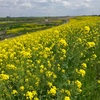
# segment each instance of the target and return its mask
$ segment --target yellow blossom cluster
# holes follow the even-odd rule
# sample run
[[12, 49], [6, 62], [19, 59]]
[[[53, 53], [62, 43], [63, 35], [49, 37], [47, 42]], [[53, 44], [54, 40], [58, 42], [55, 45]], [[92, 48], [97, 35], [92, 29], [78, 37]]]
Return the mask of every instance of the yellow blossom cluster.
[[100, 64], [100, 52], [99, 54], [100, 48], [100, 17], [77, 17], [75, 18], [71, 18], [69, 23], [65, 24], [45, 30], [23, 35], [14, 38], [6, 39], [0, 42], [0, 100], [55, 100], [99, 100], [100, 82], [99, 76]]
[[[32, 100], [37, 94], [37, 92], [36, 91], [32, 91], [31, 93], [31, 91], [27, 91], [26, 95], [26, 99]], [[36, 98], [35, 97], [35, 99], [36, 99]]]
[[3, 80], [8, 80], [9, 79], [9, 75], [5, 74], [0, 74], [0, 79]]
[[84, 29], [85, 33], [89, 33], [90, 29], [90, 27], [89, 26], [85, 26]]
[[93, 42], [87, 42], [86, 45], [88, 48], [95, 47], [95, 43]]
[[75, 83], [79, 89], [80, 88], [82, 87], [82, 83], [78, 80], [76, 80]]
[[86, 73], [84, 69], [78, 69], [80, 70], [76, 69], [76, 72], [83, 77], [84, 77]]
[[54, 86], [52, 86], [48, 92], [48, 94], [52, 95], [53, 96], [57, 95], [56, 94], [56, 90], [58, 89]]

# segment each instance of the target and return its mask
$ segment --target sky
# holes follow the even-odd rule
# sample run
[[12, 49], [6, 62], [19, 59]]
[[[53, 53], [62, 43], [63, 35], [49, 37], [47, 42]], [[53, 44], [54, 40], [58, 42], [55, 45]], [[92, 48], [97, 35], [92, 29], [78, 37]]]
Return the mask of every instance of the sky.
[[86, 15], [100, 15], [100, 0], [0, 0], [0, 17], [4, 17], [8, 16], [15, 17], [20, 17], [24, 16], [27, 17], [34, 16], [32, 17], [41, 16], [69, 16]]

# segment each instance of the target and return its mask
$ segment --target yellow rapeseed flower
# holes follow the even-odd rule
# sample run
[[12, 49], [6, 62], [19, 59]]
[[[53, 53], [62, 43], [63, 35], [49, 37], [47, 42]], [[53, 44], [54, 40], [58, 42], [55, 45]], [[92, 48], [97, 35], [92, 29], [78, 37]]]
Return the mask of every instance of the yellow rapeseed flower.
[[36, 91], [32, 91], [33, 96], [36, 96], [37, 94], [37, 92]]
[[47, 83], [49, 87], [53, 86], [51, 82], [49, 82]]
[[57, 75], [53, 73], [53, 77], [54, 79], [57, 78]]
[[71, 83], [70, 80], [67, 80], [67, 83], [70, 84]]
[[93, 42], [87, 42], [86, 44], [87, 48], [95, 47], [95, 43]]
[[90, 27], [89, 26], [85, 26], [84, 29], [84, 33], [89, 33], [90, 29]]
[[77, 90], [80, 94], [82, 91], [82, 89], [78, 88], [77, 89]]
[[66, 96], [65, 96], [64, 100], [70, 100], [70, 97]]
[[61, 89], [60, 92], [63, 93], [64, 93], [64, 89]]
[[52, 94], [50, 95], [54, 96], [56, 95], [56, 92], [57, 88], [55, 86], [51, 86], [53, 87], [49, 90], [51, 91], [48, 91], [48, 94]]
[[7, 69], [14, 70], [18, 68], [14, 65], [12, 64], [8, 64], [6, 65]]
[[11, 93], [11, 94], [16, 95], [18, 94], [17, 90], [13, 90]]
[[39, 100], [36, 96], [34, 99], [35, 100]]
[[81, 65], [83, 69], [86, 69], [87, 68], [87, 64], [86, 63], [82, 63]]
[[49, 57], [48, 56], [48, 54], [44, 53], [43, 56], [45, 58]]
[[81, 88], [82, 87], [82, 83], [78, 80], [76, 80], [75, 83], [77, 86], [77, 88]]
[[5, 74], [0, 74], [0, 79], [3, 80], [8, 80], [9, 79], [9, 75]]
[[23, 57], [27, 57], [30, 58], [31, 57], [31, 53], [30, 52], [22, 51], [21, 50], [21, 54]]
[[77, 72], [83, 77], [84, 77], [86, 73], [85, 70], [81, 69]]
[[82, 39], [80, 38], [78, 38], [78, 42], [81, 43], [82, 43]]
[[44, 69], [40, 69], [40, 73], [43, 73], [44, 71]]
[[61, 52], [64, 54], [66, 54], [66, 50], [65, 49], [61, 49]]
[[46, 75], [49, 79], [53, 74], [53, 72], [49, 71], [48, 72], [47, 70]]
[[100, 85], [100, 80], [98, 80], [97, 81]]
[[91, 58], [91, 59], [95, 60], [93, 59], [97, 58], [97, 55], [95, 54], [93, 54]]
[[33, 99], [33, 95], [31, 91], [27, 91], [26, 95], [26, 99], [28, 99], [32, 100]]
[[63, 69], [60, 71], [63, 73], [65, 73], [65, 70]]
[[58, 45], [60, 46], [60, 45], [64, 47], [68, 45], [66, 41], [63, 39], [60, 40]]
[[45, 46], [45, 51], [48, 52], [50, 52], [50, 48], [46, 47]]
[[65, 90], [65, 93], [69, 96], [71, 96], [71, 94], [69, 90]]
[[22, 91], [24, 91], [24, 86], [21, 86], [20, 89]]
[[43, 69], [44, 67], [44, 65], [40, 65], [40, 68]]

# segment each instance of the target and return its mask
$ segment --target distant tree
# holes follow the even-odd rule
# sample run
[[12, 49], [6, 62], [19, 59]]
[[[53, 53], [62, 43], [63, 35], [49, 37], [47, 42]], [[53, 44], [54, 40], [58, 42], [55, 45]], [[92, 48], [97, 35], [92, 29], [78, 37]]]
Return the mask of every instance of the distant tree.
[[6, 16], [6, 18], [12, 18], [10, 16]]

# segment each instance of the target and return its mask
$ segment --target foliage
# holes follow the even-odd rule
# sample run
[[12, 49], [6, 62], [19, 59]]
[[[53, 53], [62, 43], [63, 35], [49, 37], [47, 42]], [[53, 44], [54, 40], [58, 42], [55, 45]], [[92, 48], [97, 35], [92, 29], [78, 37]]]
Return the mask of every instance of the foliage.
[[80, 17], [80, 21], [78, 21], [77, 16], [75, 20], [75, 18], [71, 19], [69, 23], [56, 27], [47, 30], [41, 31], [36, 32], [24, 35], [14, 38], [6, 40], [0, 42], [0, 100], [99, 100], [100, 96], [99, 97], [100, 89], [100, 52], [99, 54], [100, 46], [100, 18], [98, 17]]

